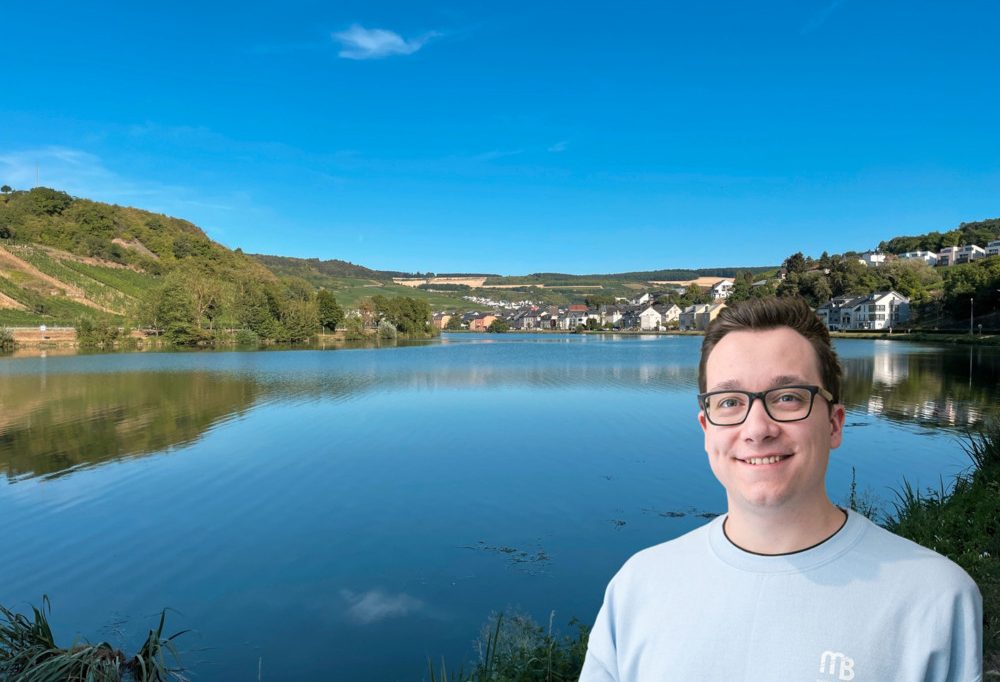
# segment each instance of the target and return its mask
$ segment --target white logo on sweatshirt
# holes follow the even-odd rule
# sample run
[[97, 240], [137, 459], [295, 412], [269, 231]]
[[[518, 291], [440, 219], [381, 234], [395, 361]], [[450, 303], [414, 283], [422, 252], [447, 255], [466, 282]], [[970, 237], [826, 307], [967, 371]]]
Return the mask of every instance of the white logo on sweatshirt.
[[819, 672], [828, 675], [828, 680], [831, 677], [845, 682], [854, 679], [855, 675], [854, 668], [854, 659], [847, 657], [845, 653], [826, 650], [821, 654]]

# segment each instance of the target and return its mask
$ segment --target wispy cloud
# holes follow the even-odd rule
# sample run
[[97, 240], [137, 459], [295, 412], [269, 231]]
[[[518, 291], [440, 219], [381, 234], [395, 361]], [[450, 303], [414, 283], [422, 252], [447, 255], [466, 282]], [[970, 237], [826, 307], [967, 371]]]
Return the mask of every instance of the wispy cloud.
[[389, 594], [377, 589], [370, 590], [361, 594], [345, 589], [340, 592], [342, 598], [349, 604], [347, 612], [350, 617], [360, 623], [366, 625], [392, 618], [399, 618], [424, 608], [424, 603], [420, 600], [405, 593]]
[[568, 141], [564, 140], [556, 143], [549, 147], [547, 151], [549, 152], [556, 153], [564, 152], [568, 146]]
[[245, 198], [234, 197], [226, 198], [203, 196], [191, 188], [149, 180], [128, 178], [108, 168], [99, 156], [83, 150], [60, 146], [45, 146], [0, 153], [0, 176], [4, 183], [19, 189], [28, 189], [35, 186], [37, 171], [38, 184], [65, 191], [74, 196], [101, 201], [140, 206], [148, 210], [168, 212], [182, 216], [192, 209], [209, 209], [215, 212], [233, 211], [236, 204], [245, 204]]
[[803, 25], [800, 31], [801, 34], [807, 34], [819, 29], [844, 2], [844, 0], [833, 0], [832, 2]]
[[332, 37], [341, 44], [340, 57], [355, 60], [378, 59], [396, 55], [407, 55], [415, 53], [422, 48], [427, 41], [440, 35], [436, 32], [429, 32], [417, 37], [407, 40], [397, 33], [383, 29], [370, 29], [357, 24], [344, 31], [334, 33]]

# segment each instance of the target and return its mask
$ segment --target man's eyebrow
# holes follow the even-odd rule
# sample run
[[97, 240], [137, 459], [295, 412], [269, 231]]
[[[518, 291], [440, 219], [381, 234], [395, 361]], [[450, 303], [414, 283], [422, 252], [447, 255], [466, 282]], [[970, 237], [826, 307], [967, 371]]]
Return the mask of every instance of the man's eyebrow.
[[[780, 375], [773, 378], [767, 388], [773, 388], [792, 385], [799, 385], [808, 384], [809, 382], [801, 377], [796, 375]], [[723, 390], [744, 390], [741, 383], [736, 380], [725, 380], [714, 385], [709, 392]]]
[[771, 383], [771, 387], [776, 387], [792, 385], [797, 385], [808, 384], [808, 381], [799, 376], [793, 375], [782, 375], [774, 378]]

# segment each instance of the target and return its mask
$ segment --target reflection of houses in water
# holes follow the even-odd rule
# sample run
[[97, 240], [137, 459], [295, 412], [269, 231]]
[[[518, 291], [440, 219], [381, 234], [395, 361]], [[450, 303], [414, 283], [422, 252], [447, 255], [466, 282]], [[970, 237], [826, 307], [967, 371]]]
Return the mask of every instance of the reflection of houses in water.
[[940, 426], [969, 427], [983, 422], [987, 416], [982, 410], [973, 405], [963, 402], [956, 401], [949, 397], [939, 401], [927, 400], [913, 404], [895, 404], [887, 408], [885, 404], [885, 397], [874, 395], [869, 398], [867, 405], [867, 412], [872, 415], [886, 416], [890, 418], [911, 420], [920, 423], [928, 423]]
[[889, 386], [895, 385], [905, 380], [909, 375], [909, 356], [892, 351], [891, 341], [875, 341], [872, 372], [872, 383]]

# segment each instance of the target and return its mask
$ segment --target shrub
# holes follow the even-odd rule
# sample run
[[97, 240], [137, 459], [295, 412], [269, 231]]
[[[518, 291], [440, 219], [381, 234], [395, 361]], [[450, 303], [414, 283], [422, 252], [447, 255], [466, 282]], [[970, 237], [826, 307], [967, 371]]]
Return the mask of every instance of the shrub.
[[6, 327], [0, 327], [0, 352], [7, 352], [11, 351], [16, 347], [16, 343], [12, 333]]
[[396, 326], [387, 320], [380, 320], [377, 330], [378, 338], [384, 340], [393, 340], [397, 338], [397, 330]]

